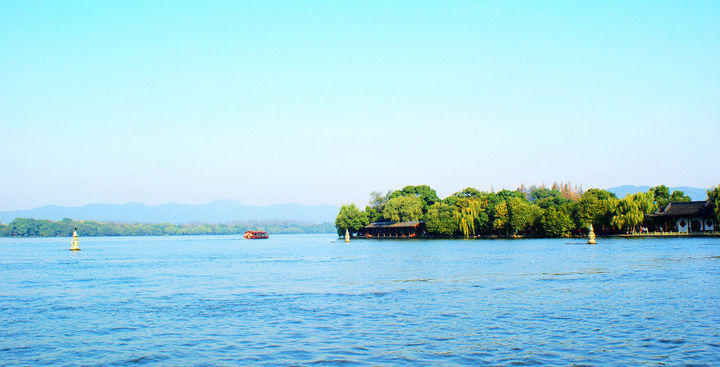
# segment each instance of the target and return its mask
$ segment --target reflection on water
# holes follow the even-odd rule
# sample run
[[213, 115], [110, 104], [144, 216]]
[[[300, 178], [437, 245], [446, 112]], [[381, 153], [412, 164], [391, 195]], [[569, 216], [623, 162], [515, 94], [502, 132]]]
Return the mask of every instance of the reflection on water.
[[337, 241], [334, 236], [275, 236], [263, 241], [248, 241], [235, 237], [83, 238], [83, 252], [66, 252], [68, 239], [0, 239], [0, 365], [152, 364], [157, 365], [286, 365], [290, 364], [435, 365], [516, 364], [520, 365], [683, 364], [720, 364], [720, 238], [651, 239], [643, 240], [603, 239], [595, 246], [567, 245], [567, 240], [463, 241]]

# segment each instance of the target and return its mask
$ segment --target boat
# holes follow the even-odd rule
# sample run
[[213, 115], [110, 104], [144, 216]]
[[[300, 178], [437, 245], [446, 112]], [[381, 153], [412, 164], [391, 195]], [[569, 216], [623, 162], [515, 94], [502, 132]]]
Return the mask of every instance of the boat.
[[269, 237], [267, 232], [263, 231], [246, 231], [244, 234], [244, 238], [247, 239], [268, 239]]

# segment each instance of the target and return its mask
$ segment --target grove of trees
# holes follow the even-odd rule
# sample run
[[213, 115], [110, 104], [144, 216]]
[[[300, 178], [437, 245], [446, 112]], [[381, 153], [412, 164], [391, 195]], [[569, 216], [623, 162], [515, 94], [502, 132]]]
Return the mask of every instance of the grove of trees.
[[[542, 186], [521, 187], [513, 191], [485, 192], [469, 187], [441, 200], [430, 186], [409, 186], [384, 194], [372, 192], [370, 202], [363, 211], [353, 204], [342, 206], [335, 223], [338, 234], [343, 235], [346, 229], [353, 233], [371, 222], [394, 222], [423, 220], [428, 235], [442, 237], [465, 237], [488, 236], [512, 237], [516, 236], [561, 237], [585, 234], [591, 223], [598, 234], [633, 233], [641, 228], [651, 226], [646, 217], [671, 202], [686, 202], [691, 200], [681, 191], [670, 192], [666, 186], [660, 185], [652, 188], [647, 192], [642, 192], [619, 199], [611, 192], [599, 189], [582, 190], [567, 184], [554, 184], [549, 188]], [[720, 222], [720, 184], [707, 192], [710, 201], [714, 203], [716, 219]]]
[[333, 233], [333, 227], [331, 223], [312, 224], [289, 221], [252, 222], [221, 224], [199, 223], [179, 225], [167, 223], [105, 223], [94, 221], [77, 221], [67, 218], [59, 221], [41, 220], [29, 218], [17, 218], [5, 226], [0, 223], [0, 236], [11, 237], [43, 237], [70, 236], [76, 227], [81, 236], [149, 236], [172, 235], [220, 235], [241, 234], [249, 230], [258, 230], [276, 234], [305, 233]]

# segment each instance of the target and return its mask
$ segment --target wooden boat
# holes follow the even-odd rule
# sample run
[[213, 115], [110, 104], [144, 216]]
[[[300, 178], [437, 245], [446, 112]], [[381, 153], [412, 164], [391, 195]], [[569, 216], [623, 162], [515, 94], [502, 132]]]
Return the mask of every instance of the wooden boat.
[[268, 239], [269, 237], [267, 232], [263, 231], [246, 231], [244, 234], [244, 238], [247, 239]]

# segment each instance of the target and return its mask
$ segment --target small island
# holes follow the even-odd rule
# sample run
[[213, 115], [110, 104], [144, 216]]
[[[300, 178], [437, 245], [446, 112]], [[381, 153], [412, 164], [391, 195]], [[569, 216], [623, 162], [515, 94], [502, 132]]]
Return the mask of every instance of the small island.
[[593, 188], [585, 191], [569, 184], [554, 184], [550, 187], [521, 185], [518, 189], [485, 192], [469, 187], [443, 199], [439, 198], [435, 190], [426, 185], [410, 186], [383, 194], [376, 192], [371, 193], [371, 200], [363, 211], [354, 204], [343, 205], [334, 224], [340, 237], [348, 230], [353, 238], [510, 238], [536, 237], [561, 238], [587, 235], [589, 226], [593, 226], [595, 234], [603, 236], [616, 235], [717, 235], [720, 221], [720, 184], [707, 191], [707, 201], [693, 201], [681, 191], [676, 190], [671, 193], [665, 185], [656, 186], [647, 191], [629, 195], [621, 199], [609, 191]]

